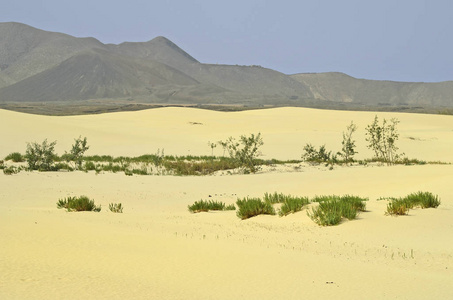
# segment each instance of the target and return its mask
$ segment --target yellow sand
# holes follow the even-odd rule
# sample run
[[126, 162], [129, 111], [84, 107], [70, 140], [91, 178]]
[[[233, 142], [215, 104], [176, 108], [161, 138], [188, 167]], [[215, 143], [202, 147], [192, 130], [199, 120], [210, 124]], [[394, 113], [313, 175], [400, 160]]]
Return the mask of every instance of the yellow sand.
[[[419, 166], [365, 166], [325, 168], [302, 167], [296, 172], [271, 171], [253, 175], [189, 177], [165, 176], [128, 176], [110, 173], [100, 174], [77, 172], [23, 172], [9, 177], [0, 172], [0, 299], [329, 299], [453, 299], [453, 165], [423, 165]], [[352, 119], [359, 127], [356, 137], [360, 159], [373, 156], [364, 141], [366, 125], [372, 122], [375, 112], [349, 112], [287, 108], [228, 113], [182, 108], [165, 108], [145, 111], [69, 117], [36, 116], [0, 110], [0, 158], [14, 151], [25, 152], [26, 142], [57, 140], [57, 153], [64, 154], [77, 136], [87, 137], [91, 147], [87, 154], [138, 155], [165, 149], [166, 154], [211, 155], [208, 143], [245, 134], [261, 132], [264, 140], [263, 158], [299, 159], [305, 144], [325, 145], [328, 149], [340, 151], [343, 132]], [[186, 206], [200, 199], [213, 199], [233, 204], [238, 197], [257, 196], [274, 191], [302, 196], [351, 194], [368, 197], [367, 212], [360, 214], [357, 220], [342, 222], [339, 226], [321, 227], [312, 222], [304, 211], [286, 217], [262, 216], [242, 221], [232, 212], [189, 213]], [[453, 118], [449, 116], [378, 113], [379, 119], [397, 117], [400, 121], [398, 147], [409, 157], [423, 160], [453, 162]], [[442, 203], [437, 209], [411, 209], [409, 216], [393, 217], [383, 215], [388, 201], [377, 201], [382, 196], [403, 196], [420, 190], [430, 191], [440, 196]], [[87, 195], [103, 206], [102, 212], [67, 213], [54, 205], [60, 197]], [[125, 208], [123, 215], [108, 212], [108, 203], [121, 202]], [[222, 156], [222, 150], [217, 146], [213, 154]]]

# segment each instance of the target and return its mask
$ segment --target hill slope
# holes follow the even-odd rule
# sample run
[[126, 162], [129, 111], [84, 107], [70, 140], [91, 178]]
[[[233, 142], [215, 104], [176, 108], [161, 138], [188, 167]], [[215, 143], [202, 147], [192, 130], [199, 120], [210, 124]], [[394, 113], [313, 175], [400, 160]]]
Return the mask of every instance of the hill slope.
[[93, 38], [77, 38], [65, 34], [44, 31], [19, 23], [0, 23], [0, 102], [28, 102], [98, 100], [119, 101], [126, 98], [137, 103], [226, 104], [236, 104], [253, 106], [272, 105], [330, 105], [335, 102], [344, 105], [386, 106], [439, 106], [453, 107], [453, 82], [429, 83], [408, 83], [357, 79], [341, 73], [302, 74], [288, 75], [269, 69], [258, 66], [218, 65], [201, 63], [165, 37], [157, 37], [147, 42], [140, 43], [104, 44]]

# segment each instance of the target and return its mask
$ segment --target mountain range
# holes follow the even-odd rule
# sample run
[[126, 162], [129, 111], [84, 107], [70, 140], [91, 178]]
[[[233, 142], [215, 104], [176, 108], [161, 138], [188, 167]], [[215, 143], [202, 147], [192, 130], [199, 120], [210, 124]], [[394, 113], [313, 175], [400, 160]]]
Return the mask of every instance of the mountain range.
[[0, 23], [0, 103], [74, 103], [94, 100], [98, 103], [120, 101], [148, 104], [181, 104], [212, 105], [281, 106], [285, 105], [302, 106], [326, 103], [349, 106], [382, 106], [453, 107], [453, 81], [434, 83], [413, 83], [357, 79], [342, 73], [305, 73], [289, 75], [259, 66], [222, 65], [201, 63], [165, 37], [157, 37], [147, 42], [126, 42], [118, 45], [102, 43], [94, 38], [77, 38], [66, 34], [45, 31], [19, 23]]

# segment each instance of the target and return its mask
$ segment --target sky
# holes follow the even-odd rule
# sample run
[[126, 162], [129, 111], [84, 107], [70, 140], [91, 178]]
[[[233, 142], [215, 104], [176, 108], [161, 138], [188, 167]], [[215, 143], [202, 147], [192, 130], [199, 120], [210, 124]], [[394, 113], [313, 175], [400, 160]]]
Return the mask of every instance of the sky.
[[433, 82], [453, 80], [453, 0], [382, 0], [378, 1], [358, 0], [280, 0], [276, 1], [258, 0], [231, 0], [227, 1], [207, 0], [130, 0], [126, 1], [106, 0], [79, 0], [75, 1], [55, 0], [0, 0], [0, 22], [19, 22], [48, 31], [61, 32], [78, 37], [93, 37], [104, 43], [143, 42], [164, 35], [200, 62], [239, 65], [259, 65], [287, 74], [321, 72], [342, 72], [357, 78], [413, 82]]

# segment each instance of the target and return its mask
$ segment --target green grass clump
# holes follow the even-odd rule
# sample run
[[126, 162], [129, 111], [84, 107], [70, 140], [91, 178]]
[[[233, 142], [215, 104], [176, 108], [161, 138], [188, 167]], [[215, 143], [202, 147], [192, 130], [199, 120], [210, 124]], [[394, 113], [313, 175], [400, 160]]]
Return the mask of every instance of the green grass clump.
[[262, 214], [275, 215], [276, 213], [274, 208], [270, 202], [263, 201], [259, 198], [243, 198], [242, 200], [238, 199], [236, 203], [238, 207], [237, 216], [242, 219], [246, 219]]
[[366, 207], [365, 201], [369, 199], [355, 196], [348, 195], [342, 196], [337, 196], [333, 195], [331, 196], [316, 196], [311, 202], [319, 202], [318, 207], [312, 209], [311, 213], [307, 211], [307, 214], [313, 221], [319, 225], [326, 226], [330, 226], [339, 224], [342, 218], [346, 218], [352, 220], [356, 218], [359, 211], [365, 211]]
[[287, 196], [282, 193], [280, 193], [274, 192], [273, 194], [265, 193], [264, 196], [264, 201], [271, 203], [271, 204], [282, 203], [289, 197]]
[[319, 206], [315, 208], [312, 208], [312, 212], [307, 211], [307, 215], [316, 223], [323, 226], [331, 226], [340, 223], [342, 215], [341, 210], [338, 204], [338, 200], [335, 199], [325, 200], [326, 201], [319, 202]]
[[426, 208], [437, 208], [440, 204], [440, 200], [437, 195], [435, 195], [429, 192], [419, 192], [415, 193], [412, 193], [402, 198], [388, 198], [390, 201], [387, 206], [386, 214], [391, 215], [408, 215], [409, 210], [417, 207]]
[[24, 162], [25, 160], [24, 156], [21, 153], [17, 152], [13, 152], [6, 156], [4, 160], [6, 161], [11, 160], [14, 162]]
[[279, 216], [285, 216], [291, 213], [294, 213], [302, 210], [303, 206], [304, 206], [310, 203], [309, 199], [306, 197], [295, 197], [289, 196], [284, 200], [279, 212]]
[[14, 166], [8, 166], [10, 167], [5, 167], [3, 168], [3, 172], [5, 175], [9, 175], [18, 174], [20, 172], [21, 168], [18, 168]]
[[59, 199], [57, 203], [57, 208], [61, 209], [63, 208], [68, 209], [66, 210], [70, 212], [75, 211], [93, 211], [97, 212], [101, 211], [101, 206], [96, 206], [94, 202], [95, 201], [90, 199], [86, 196], [80, 196], [78, 197], [68, 197], [63, 199]]
[[123, 208], [121, 203], [110, 203], [109, 206], [109, 210], [114, 213], [123, 213]]
[[234, 204], [233, 204], [226, 206], [225, 203], [217, 201], [211, 200], [208, 201], [202, 200], [198, 201], [194, 201], [196, 202], [193, 204], [188, 206], [188, 210], [193, 213], [204, 212], [211, 210], [223, 211], [228, 210], [235, 210], [235, 208]]
[[387, 205], [387, 210], [386, 214], [393, 215], [407, 215], [410, 209], [410, 204], [402, 199], [392, 199]]
[[411, 209], [418, 206], [422, 208], [436, 208], [440, 205], [440, 201], [437, 195], [435, 195], [429, 192], [423, 192], [419, 191], [421, 192], [413, 193], [408, 195], [404, 198], [403, 199], [411, 205]]

